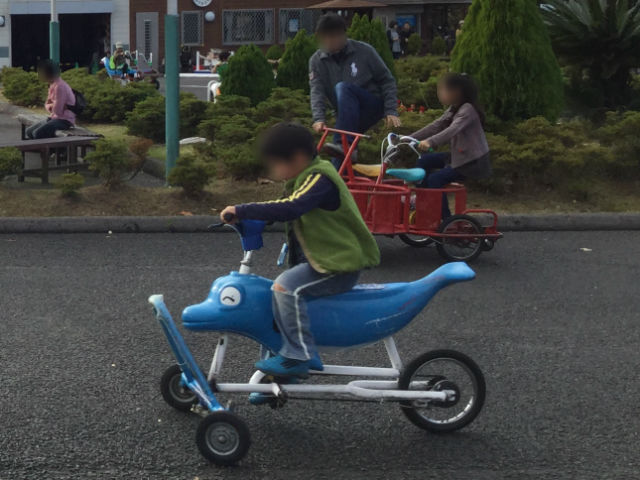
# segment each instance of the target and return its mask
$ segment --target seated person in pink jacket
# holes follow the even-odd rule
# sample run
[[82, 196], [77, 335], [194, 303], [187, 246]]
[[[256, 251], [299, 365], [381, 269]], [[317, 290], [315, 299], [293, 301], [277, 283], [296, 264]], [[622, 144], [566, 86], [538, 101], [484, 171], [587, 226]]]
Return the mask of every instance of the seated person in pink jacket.
[[45, 108], [49, 114], [49, 118], [46, 120], [33, 125], [26, 130], [26, 136], [31, 139], [54, 138], [57, 130], [67, 130], [75, 125], [75, 114], [67, 107], [75, 105], [75, 96], [71, 88], [65, 81], [61, 79], [59, 67], [55, 63], [50, 60], [45, 60], [38, 65], [38, 73], [41, 79], [49, 84], [48, 95], [47, 99], [45, 103]]
[[[425, 152], [450, 143], [450, 152], [424, 153], [417, 162], [417, 167], [422, 168], [427, 172], [423, 181], [419, 186], [423, 188], [441, 188], [450, 183], [467, 179], [477, 179], [489, 177], [492, 172], [489, 155], [489, 149], [483, 126], [484, 122], [484, 114], [478, 103], [477, 86], [467, 74], [448, 73], [439, 82], [437, 91], [440, 102], [448, 108], [441, 117], [412, 135], [416, 140], [421, 140], [419, 148]], [[445, 194], [443, 195], [442, 212], [443, 220], [451, 215]]]

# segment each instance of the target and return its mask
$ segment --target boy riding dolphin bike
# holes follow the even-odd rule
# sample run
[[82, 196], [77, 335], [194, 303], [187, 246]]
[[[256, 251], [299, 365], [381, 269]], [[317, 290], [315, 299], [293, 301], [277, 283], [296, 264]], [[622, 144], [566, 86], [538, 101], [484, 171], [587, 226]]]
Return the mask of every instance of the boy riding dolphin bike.
[[[177, 361], [166, 370], [160, 382], [162, 396], [169, 405], [180, 411], [194, 411], [203, 415], [196, 434], [196, 443], [203, 456], [219, 465], [229, 465], [243, 458], [250, 446], [250, 432], [243, 420], [219, 402], [217, 393], [249, 394], [252, 405], [269, 404], [274, 408], [283, 407], [288, 399], [344, 399], [377, 402], [398, 402], [407, 418], [418, 427], [436, 433], [450, 432], [464, 427], [474, 420], [482, 408], [485, 396], [484, 376], [475, 362], [464, 354], [451, 350], [427, 351], [404, 364], [392, 337], [416, 317], [439, 290], [453, 283], [472, 280], [476, 275], [464, 262], [449, 263], [415, 282], [366, 285], [356, 285], [360, 270], [379, 264], [379, 251], [346, 186], [331, 164], [316, 158], [313, 139], [307, 130], [298, 125], [280, 124], [268, 132], [262, 141], [262, 152], [275, 175], [287, 180], [286, 196], [278, 201], [230, 206], [223, 210], [220, 217], [240, 234], [244, 255], [240, 269], [215, 280], [205, 301], [188, 307], [182, 312], [182, 326], [188, 330], [218, 332], [219, 336], [208, 377], [199, 368], [170, 314], [161, 295], [152, 295], [149, 300]], [[263, 244], [264, 220], [288, 221], [287, 236], [291, 268], [273, 281], [251, 273], [252, 256]], [[261, 360], [256, 363], [257, 370], [247, 383], [221, 383], [220, 376], [230, 334], [240, 335], [258, 342], [262, 348]], [[383, 341], [391, 366], [323, 365], [317, 351], [355, 348]], [[299, 379], [310, 377], [357, 377], [345, 383], [301, 383]]]

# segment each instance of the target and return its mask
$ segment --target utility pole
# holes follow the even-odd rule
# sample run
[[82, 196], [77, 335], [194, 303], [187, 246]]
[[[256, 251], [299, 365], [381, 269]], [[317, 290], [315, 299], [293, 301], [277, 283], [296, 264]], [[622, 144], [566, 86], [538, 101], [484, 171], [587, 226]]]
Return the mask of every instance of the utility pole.
[[58, 19], [58, 15], [56, 5], [56, 0], [51, 0], [51, 16], [49, 28], [49, 42], [50, 52], [49, 57], [54, 63], [59, 64], [60, 60], [60, 27]]
[[170, 171], [175, 167], [179, 152], [179, 38], [178, 34], [179, 30], [178, 4], [177, 0], [167, 0], [167, 13], [165, 17], [165, 73], [166, 117], [165, 127], [166, 129], [166, 158], [165, 171], [167, 182]]

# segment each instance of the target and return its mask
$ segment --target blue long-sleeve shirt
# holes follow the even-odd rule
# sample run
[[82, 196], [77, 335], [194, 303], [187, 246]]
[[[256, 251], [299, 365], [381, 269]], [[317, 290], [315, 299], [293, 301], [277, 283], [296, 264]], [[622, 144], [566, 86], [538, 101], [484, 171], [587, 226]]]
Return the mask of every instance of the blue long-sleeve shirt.
[[327, 177], [319, 173], [311, 173], [303, 182], [298, 189], [289, 196], [285, 198], [273, 201], [243, 204], [236, 206], [236, 214], [239, 219], [246, 219], [261, 220], [273, 222], [289, 222], [316, 208], [320, 208], [331, 211], [337, 210], [340, 205], [339, 191], [336, 185]]
[[[288, 222], [296, 219], [317, 207], [331, 211], [337, 210], [340, 206], [339, 190], [335, 184], [327, 177], [319, 173], [311, 173], [303, 182], [299, 188], [288, 197], [273, 201], [236, 205], [236, 216], [240, 219], [250, 219], [268, 221]], [[290, 228], [288, 241], [289, 253], [289, 263], [293, 266], [307, 261], [297, 238]]]

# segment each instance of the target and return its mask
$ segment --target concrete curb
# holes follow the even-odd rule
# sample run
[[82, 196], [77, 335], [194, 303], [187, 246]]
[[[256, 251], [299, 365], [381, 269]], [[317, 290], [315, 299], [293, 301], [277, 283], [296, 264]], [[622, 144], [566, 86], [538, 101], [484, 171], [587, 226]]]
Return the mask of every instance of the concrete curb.
[[[174, 216], [152, 217], [105, 217], [12, 217], [0, 218], [0, 233], [8, 234], [27, 233], [106, 233], [110, 231], [114, 233], [189, 233], [206, 232], [209, 225], [219, 222], [216, 216]], [[640, 213], [584, 213], [586, 214], [502, 215], [499, 220], [499, 229], [504, 232], [515, 231], [551, 231], [640, 230]], [[269, 231], [282, 231], [282, 225], [277, 224], [268, 228]]]

